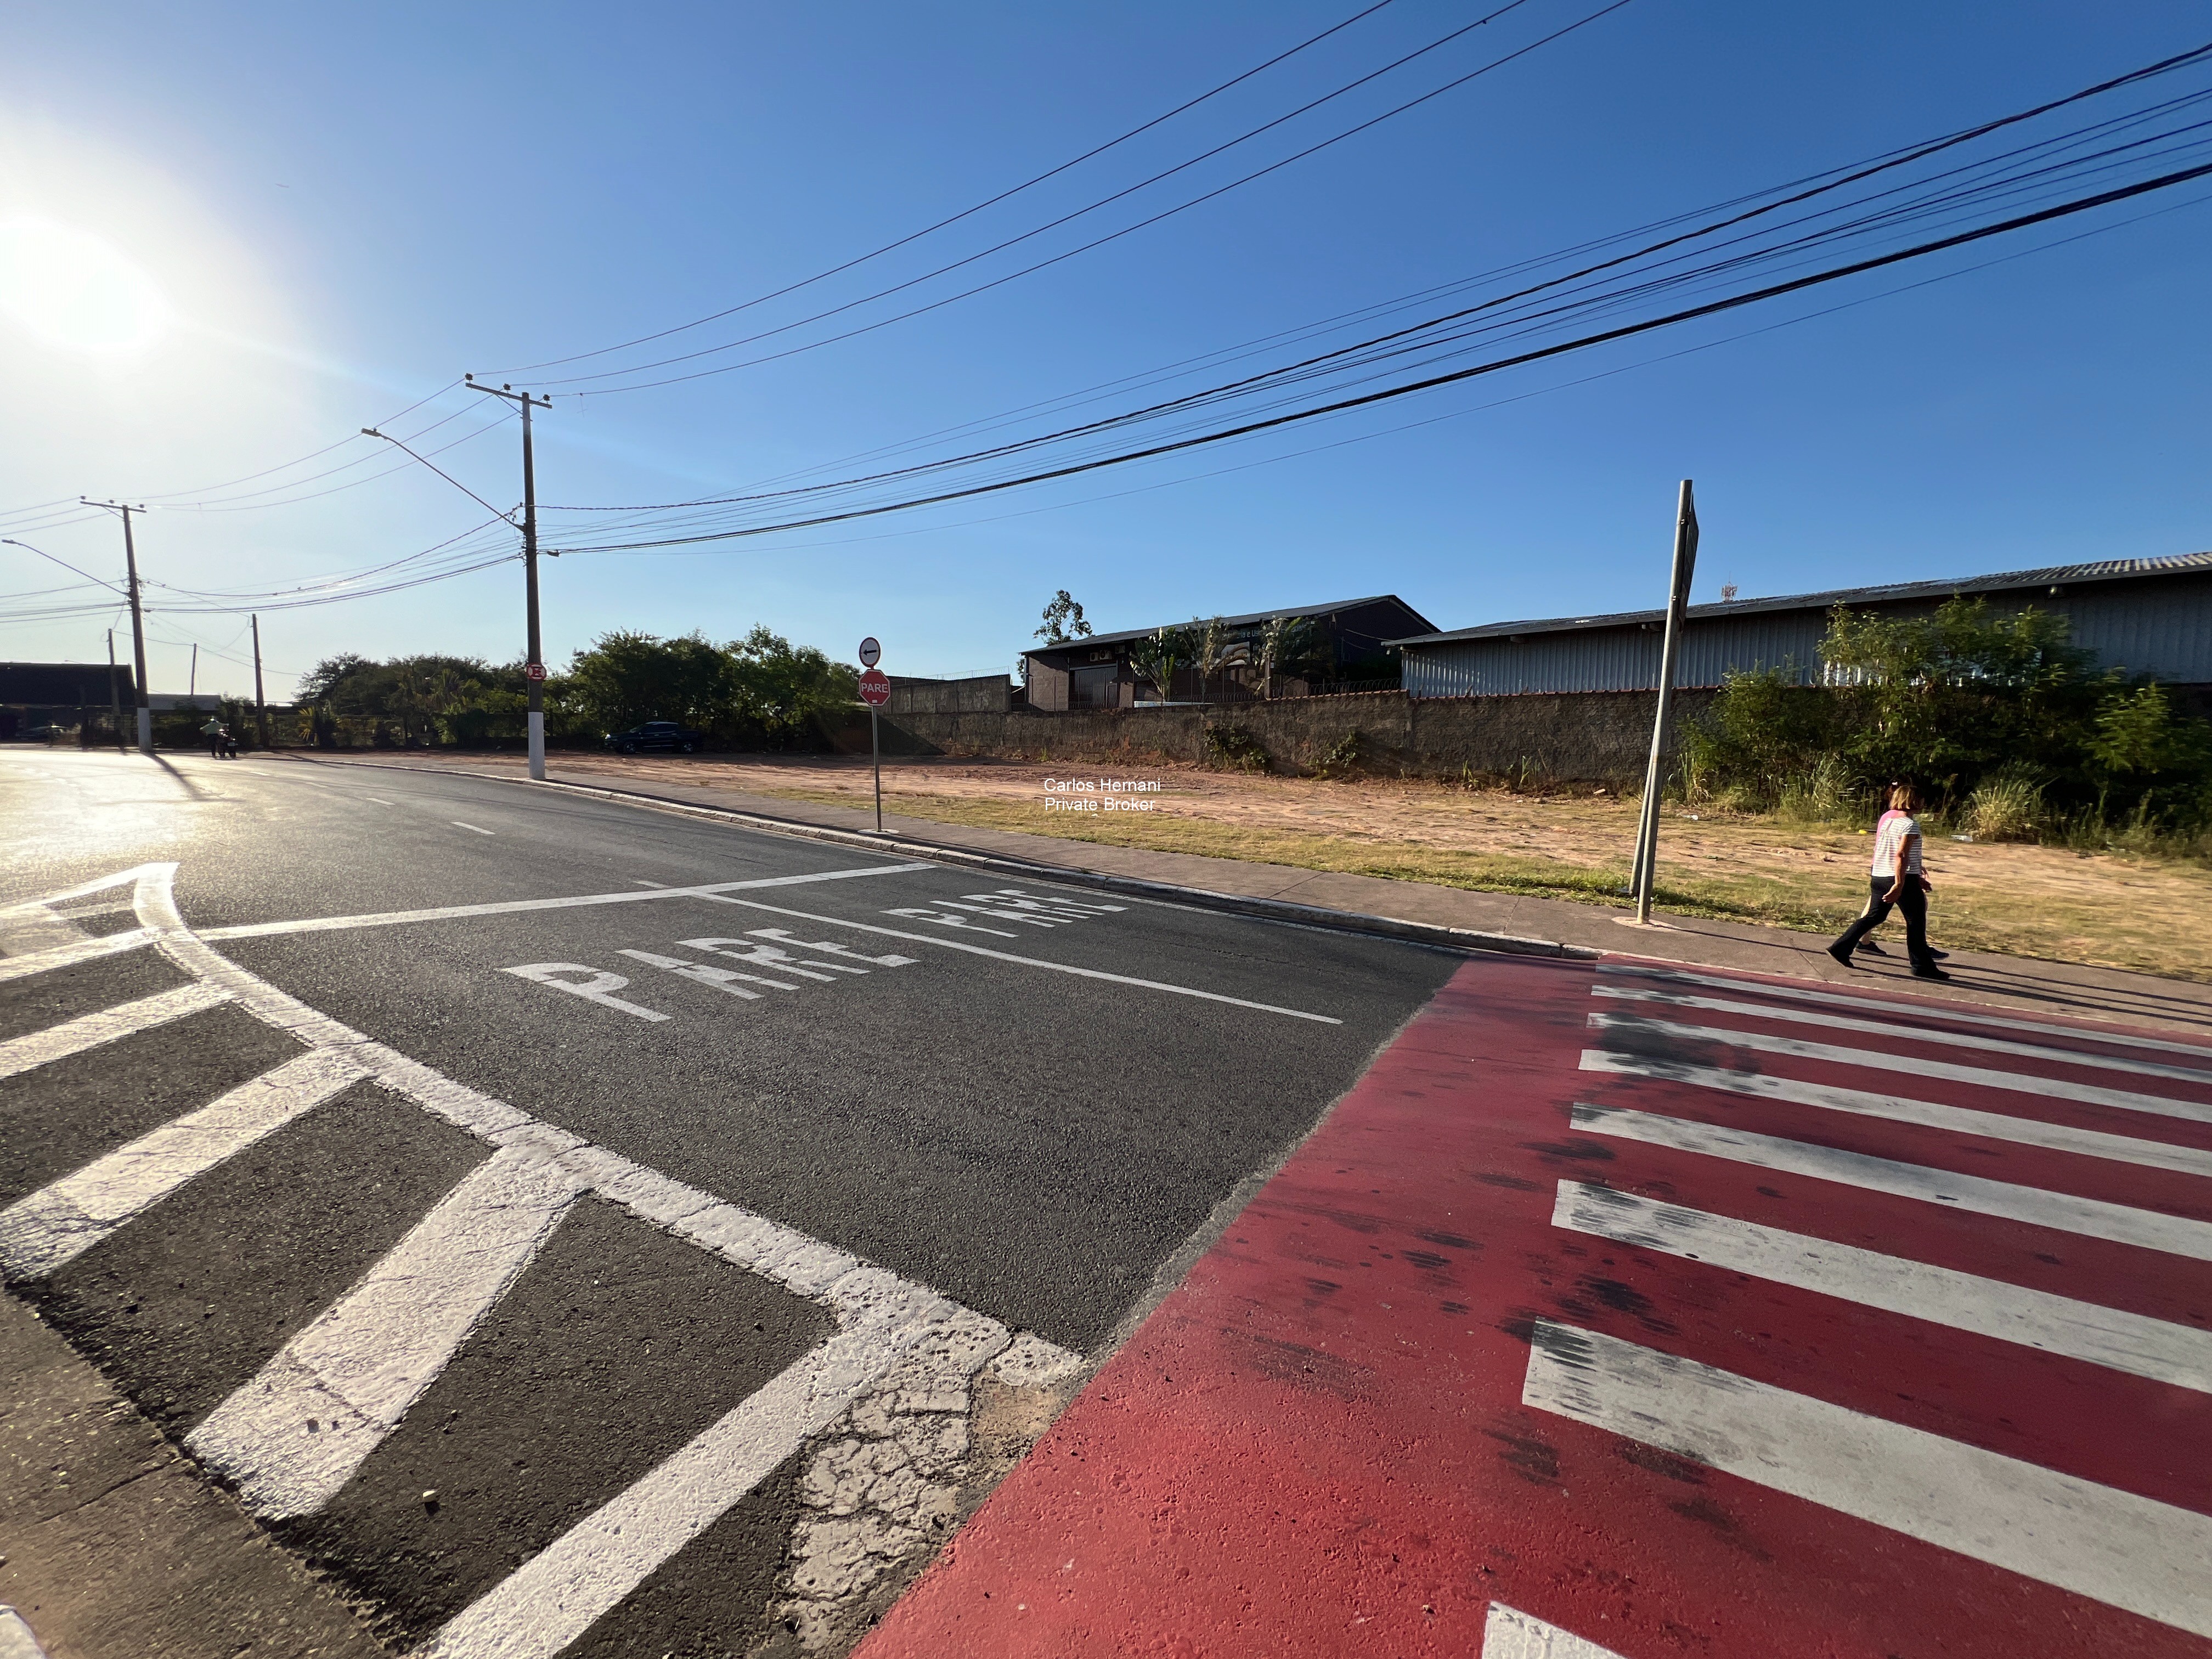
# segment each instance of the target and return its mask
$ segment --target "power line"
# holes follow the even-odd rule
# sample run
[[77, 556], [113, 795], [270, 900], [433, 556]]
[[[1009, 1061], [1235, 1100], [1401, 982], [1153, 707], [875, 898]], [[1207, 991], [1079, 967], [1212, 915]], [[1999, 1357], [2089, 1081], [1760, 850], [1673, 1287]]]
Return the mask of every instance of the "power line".
[[[701, 507], [750, 505], [845, 490], [998, 459], [1329, 373], [1382, 362], [1415, 348], [1429, 351], [1452, 337], [1437, 331], [1455, 325], [1462, 339], [1510, 324], [1520, 333], [1547, 313], [1510, 314], [1519, 302], [1786, 209], [2069, 105], [2134, 83], [2212, 55], [2209, 45], [2010, 115], [1888, 153], [1876, 161], [1815, 176], [1828, 182], [1802, 189], [1803, 180], [1762, 194], [1774, 198], [1757, 207], [1467, 307], [1293, 363], [1108, 417], [981, 450], [855, 477], [785, 489], [626, 507], [571, 507], [556, 511], [654, 514]], [[1936, 208], [2015, 191], [2035, 173], [1927, 194], [1945, 181], [2056, 150], [2077, 147], [2093, 135], [2112, 133], [2212, 98], [2212, 92], [2197, 92], [1897, 187], [1845, 209], [1826, 209], [1777, 227], [1784, 231], [1847, 210], [1859, 217], [1781, 244], [1668, 276], [1646, 275], [1632, 287], [1585, 297], [1548, 313], [1555, 320], [1577, 312], [1594, 315], [1669, 288], [1697, 285], [1744, 264], [1776, 261], [1832, 240], [1924, 216]], [[2167, 131], [2085, 158], [2094, 162], [2178, 136]], [[1920, 198], [1873, 213], [1865, 209], [1907, 190], [1922, 192]], [[1468, 328], [1466, 320], [1486, 313], [1500, 313], [1498, 323]], [[2085, 157], [2056, 166], [2081, 167]]]
[[2210, 162], [1910, 247], [1872, 257], [1746, 293], [1401, 386], [1183, 439], [1030, 474], [901, 501], [860, 507], [787, 522], [663, 539], [574, 548], [575, 551], [617, 551], [741, 538], [890, 514], [1042, 483], [1198, 447], [1383, 402], [1681, 324], [1966, 245], [2212, 175]]
[[814, 275], [712, 314], [608, 347], [507, 369], [487, 371], [485, 378], [520, 375], [609, 355], [699, 327], [768, 302], [848, 270], [960, 222], [1047, 181], [1117, 147], [1218, 96], [1385, 9], [1393, 0], [1377, 2], [1257, 65], [1087, 151], [944, 219]]
[[[1304, 160], [1506, 65], [1631, 3], [1631, 0], [1611, 0], [1609, 3], [1535, 41], [1380, 114], [1242, 177], [1110, 233], [982, 283], [872, 323], [744, 362], [632, 385], [596, 387], [574, 396], [604, 396], [662, 387], [758, 366], [870, 333], [991, 290], [1081, 255], [1181, 214]], [[839, 314], [967, 265], [1146, 186], [1139, 185], [978, 253], [878, 292], [748, 337], [658, 362], [548, 383], [554, 386], [575, 386], [694, 360], [767, 339]], [[1472, 29], [1527, 2], [1512, 0], [1510, 4], [1468, 27]], [[1194, 163], [1188, 162], [1157, 176], [1163, 179]]]

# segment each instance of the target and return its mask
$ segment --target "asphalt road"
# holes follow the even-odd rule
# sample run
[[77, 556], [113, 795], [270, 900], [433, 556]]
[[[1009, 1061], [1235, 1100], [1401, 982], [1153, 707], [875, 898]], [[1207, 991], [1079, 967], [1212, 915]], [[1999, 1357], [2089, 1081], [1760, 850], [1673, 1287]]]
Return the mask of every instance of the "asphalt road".
[[[0, 758], [0, 1266], [115, 1383], [408, 1647], [447, 1654], [717, 1652], [840, 1644], [851, 1610], [927, 1549], [994, 1468], [987, 1446], [1103, 1343], [1222, 1200], [1301, 1138], [1463, 959], [1442, 951], [1030, 883], [495, 781], [401, 771], [19, 749]], [[143, 925], [160, 939], [98, 955]]]

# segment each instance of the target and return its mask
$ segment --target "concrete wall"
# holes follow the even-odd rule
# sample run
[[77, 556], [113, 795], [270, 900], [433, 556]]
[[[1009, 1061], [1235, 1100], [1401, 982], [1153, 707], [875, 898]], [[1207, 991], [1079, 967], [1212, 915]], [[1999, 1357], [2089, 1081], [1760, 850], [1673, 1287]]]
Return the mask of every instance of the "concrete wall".
[[[1357, 732], [1361, 769], [1387, 775], [1436, 775], [1520, 771], [1560, 781], [1611, 781], [1641, 778], [1649, 746], [1654, 700], [1650, 692], [1607, 692], [1415, 700], [1392, 691], [1291, 699], [1207, 709], [1174, 708], [1052, 713], [1036, 711], [902, 715], [884, 720], [885, 752], [1138, 764], [1149, 759], [1205, 760], [1206, 723], [1238, 727], [1260, 744], [1279, 773], [1305, 773]], [[1687, 690], [1677, 694], [1678, 725], [1705, 712], [1713, 694]]]
[[951, 680], [892, 677], [891, 693], [886, 712], [892, 715], [972, 713], [1006, 713], [1010, 706], [1010, 682], [1004, 674]]

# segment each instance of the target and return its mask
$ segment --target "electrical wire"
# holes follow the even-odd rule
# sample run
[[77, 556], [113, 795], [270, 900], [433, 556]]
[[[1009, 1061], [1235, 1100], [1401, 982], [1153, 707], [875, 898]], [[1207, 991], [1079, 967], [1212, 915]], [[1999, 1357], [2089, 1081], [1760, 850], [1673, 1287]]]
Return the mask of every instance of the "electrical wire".
[[[591, 383], [691, 361], [767, 339], [859, 307], [973, 263], [1145, 186], [1135, 185], [1043, 227], [911, 280], [784, 325], [718, 345], [653, 362], [544, 383], [551, 386], [591, 386], [579, 395], [598, 397], [653, 389], [729, 373], [799, 355], [880, 330], [997, 289], [1149, 228], [1286, 167], [1430, 101], [1578, 30], [1631, 3], [1632, 0], [1609, 0], [1609, 3], [1558, 30], [1441, 86], [1265, 167], [1096, 239], [962, 291], [864, 325], [740, 362], [620, 386], [597, 386]], [[1502, 15], [1526, 1], [1514, 0], [1492, 16]], [[1193, 163], [1186, 163], [1157, 176], [1164, 179]]]
[[1085, 152], [933, 224], [804, 279], [704, 317], [592, 351], [487, 373], [486, 377], [523, 374], [606, 356], [710, 324], [843, 273], [961, 222], [1111, 150], [1258, 76], [1386, 8], [1393, 0], [1381, 0], [1249, 70]]
[[1407, 384], [1179, 440], [1007, 479], [1002, 479], [918, 498], [849, 509], [795, 520], [659, 540], [575, 547], [574, 551], [614, 551], [737, 539], [896, 513], [1049, 481], [1195, 448], [1391, 400], [1713, 315], [2027, 228], [2212, 175], [2212, 161], [1951, 235], [1685, 309]]

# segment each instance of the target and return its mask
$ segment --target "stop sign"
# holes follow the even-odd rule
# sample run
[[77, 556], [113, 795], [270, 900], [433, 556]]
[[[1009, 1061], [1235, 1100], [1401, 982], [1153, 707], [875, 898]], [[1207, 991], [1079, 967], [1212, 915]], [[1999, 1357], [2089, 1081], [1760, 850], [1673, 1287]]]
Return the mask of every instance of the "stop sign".
[[859, 689], [861, 698], [871, 706], [878, 708], [887, 705], [890, 698], [891, 688], [890, 678], [878, 669], [871, 668], [859, 677]]

